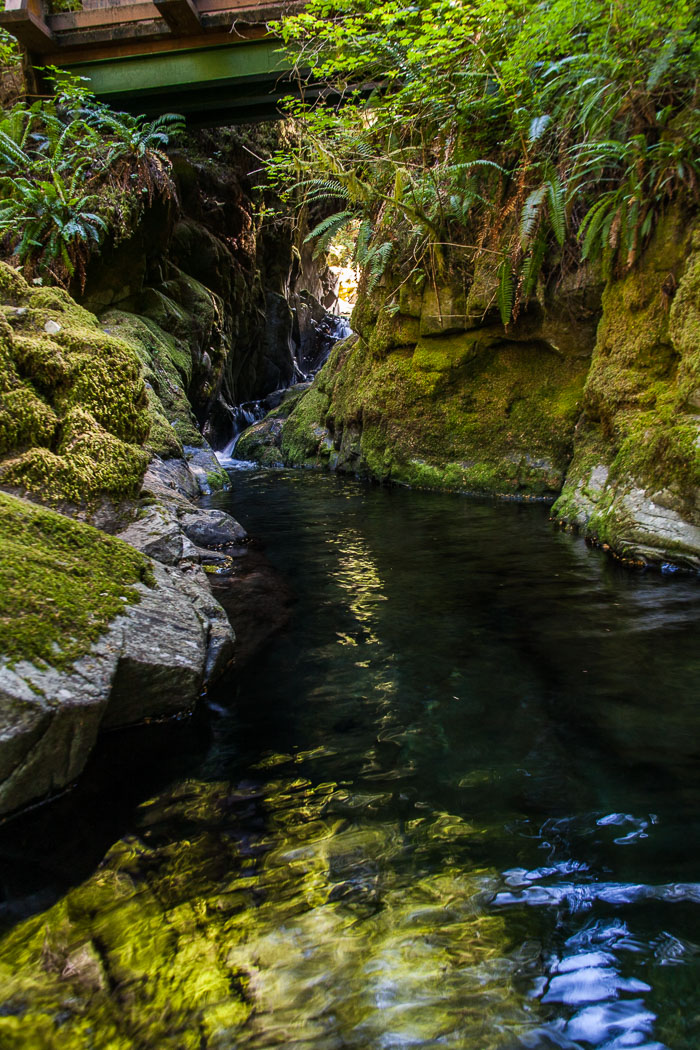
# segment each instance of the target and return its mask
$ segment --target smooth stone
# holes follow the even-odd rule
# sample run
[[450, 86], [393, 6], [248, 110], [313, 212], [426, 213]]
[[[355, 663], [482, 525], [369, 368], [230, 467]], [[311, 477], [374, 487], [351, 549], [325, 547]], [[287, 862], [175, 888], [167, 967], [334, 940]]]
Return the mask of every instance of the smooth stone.
[[240, 543], [247, 535], [246, 530], [230, 515], [223, 511], [217, 510], [203, 510], [184, 514], [179, 518], [183, 529], [189, 539], [199, 547], [217, 547]]

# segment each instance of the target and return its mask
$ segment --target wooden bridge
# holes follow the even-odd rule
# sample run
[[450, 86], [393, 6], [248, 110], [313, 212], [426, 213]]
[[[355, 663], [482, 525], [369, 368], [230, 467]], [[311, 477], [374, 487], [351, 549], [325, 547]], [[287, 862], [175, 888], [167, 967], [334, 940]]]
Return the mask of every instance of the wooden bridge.
[[6, 0], [0, 23], [23, 45], [39, 91], [43, 89], [43, 69], [51, 65], [86, 78], [95, 95], [115, 108], [150, 115], [166, 112], [183, 113], [192, 123], [213, 125], [261, 120], [276, 116], [278, 99], [295, 92], [296, 85], [278, 39], [271, 35], [267, 24], [304, 5], [296, 0], [125, 0], [118, 2], [86, 0], [78, 11], [50, 14], [41, 0]]

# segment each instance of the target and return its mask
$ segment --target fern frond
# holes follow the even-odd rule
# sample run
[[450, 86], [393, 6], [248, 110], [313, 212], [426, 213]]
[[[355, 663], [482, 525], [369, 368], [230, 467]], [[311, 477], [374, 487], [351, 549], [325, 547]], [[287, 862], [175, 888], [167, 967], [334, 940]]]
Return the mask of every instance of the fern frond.
[[521, 215], [520, 226], [520, 240], [523, 248], [527, 247], [535, 232], [546, 190], [545, 184], [530, 193], [524, 203]]
[[499, 281], [497, 295], [497, 302], [502, 323], [506, 327], [511, 320], [514, 302], [514, 276], [511, 261], [509, 256], [505, 256], [499, 266], [497, 272]]
[[319, 222], [304, 240], [304, 244], [318, 238], [314, 253], [314, 258], [322, 255], [335, 235], [351, 221], [355, 218], [355, 213], [349, 209], [330, 216]]
[[558, 175], [554, 174], [549, 180], [546, 185], [549, 219], [558, 243], [563, 246], [566, 235], [566, 192]]
[[535, 289], [545, 256], [547, 244], [546, 238], [540, 230], [534, 241], [530, 255], [524, 260], [520, 275], [520, 298], [524, 303], [529, 299]]
[[372, 249], [369, 268], [369, 275], [367, 288], [369, 292], [373, 291], [379, 282], [384, 273], [393, 249], [393, 243], [389, 241], [380, 244]]

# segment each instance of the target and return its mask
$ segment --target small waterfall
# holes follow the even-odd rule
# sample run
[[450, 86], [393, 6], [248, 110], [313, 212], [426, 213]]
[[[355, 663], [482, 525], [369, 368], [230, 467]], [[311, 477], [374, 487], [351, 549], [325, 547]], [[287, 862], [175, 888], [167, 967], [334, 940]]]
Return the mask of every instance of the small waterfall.
[[333, 315], [332, 319], [333, 325], [332, 324], [335, 341], [337, 342], [347, 338], [352, 334], [352, 329], [350, 325], [348, 317], [340, 315]]
[[[344, 315], [325, 313], [321, 320], [310, 320], [310, 326], [315, 330], [315, 354], [304, 354], [299, 346], [295, 356], [294, 366], [295, 372], [291, 385], [309, 384], [325, 362], [335, 344], [353, 334], [348, 318]], [[226, 407], [230, 416], [232, 431], [230, 439], [222, 449], [215, 450], [215, 454], [220, 463], [228, 468], [236, 467], [244, 462], [235, 459], [235, 448], [242, 433], [249, 427], [263, 419], [266, 414], [282, 402], [287, 388], [271, 392], [261, 399]]]
[[214, 452], [220, 463], [229, 466], [233, 463], [237, 462], [234, 457], [235, 446], [244, 430], [263, 419], [270, 408], [268, 394], [267, 398], [248, 402], [235, 406], [231, 406], [232, 437], [223, 449]]

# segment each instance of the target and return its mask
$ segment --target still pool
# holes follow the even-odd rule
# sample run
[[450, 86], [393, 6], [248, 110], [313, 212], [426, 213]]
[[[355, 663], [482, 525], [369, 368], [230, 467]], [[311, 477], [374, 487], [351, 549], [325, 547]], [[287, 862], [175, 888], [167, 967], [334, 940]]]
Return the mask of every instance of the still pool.
[[[549, 1048], [695, 1050], [700, 1043], [700, 586], [695, 578], [629, 571], [568, 533], [553, 530], [546, 507], [379, 488], [308, 472], [232, 471], [233, 490], [209, 498], [208, 505], [229, 510], [266, 545], [268, 558], [294, 595], [290, 622], [251, 664], [209, 696], [207, 716], [182, 727], [171, 757], [130, 739], [150, 773], [118, 775], [128, 760], [115, 746], [77, 794], [0, 835], [6, 931], [0, 944], [0, 1048], [212, 1048], [542, 1050]], [[41, 854], [41, 873], [21, 870]]]

